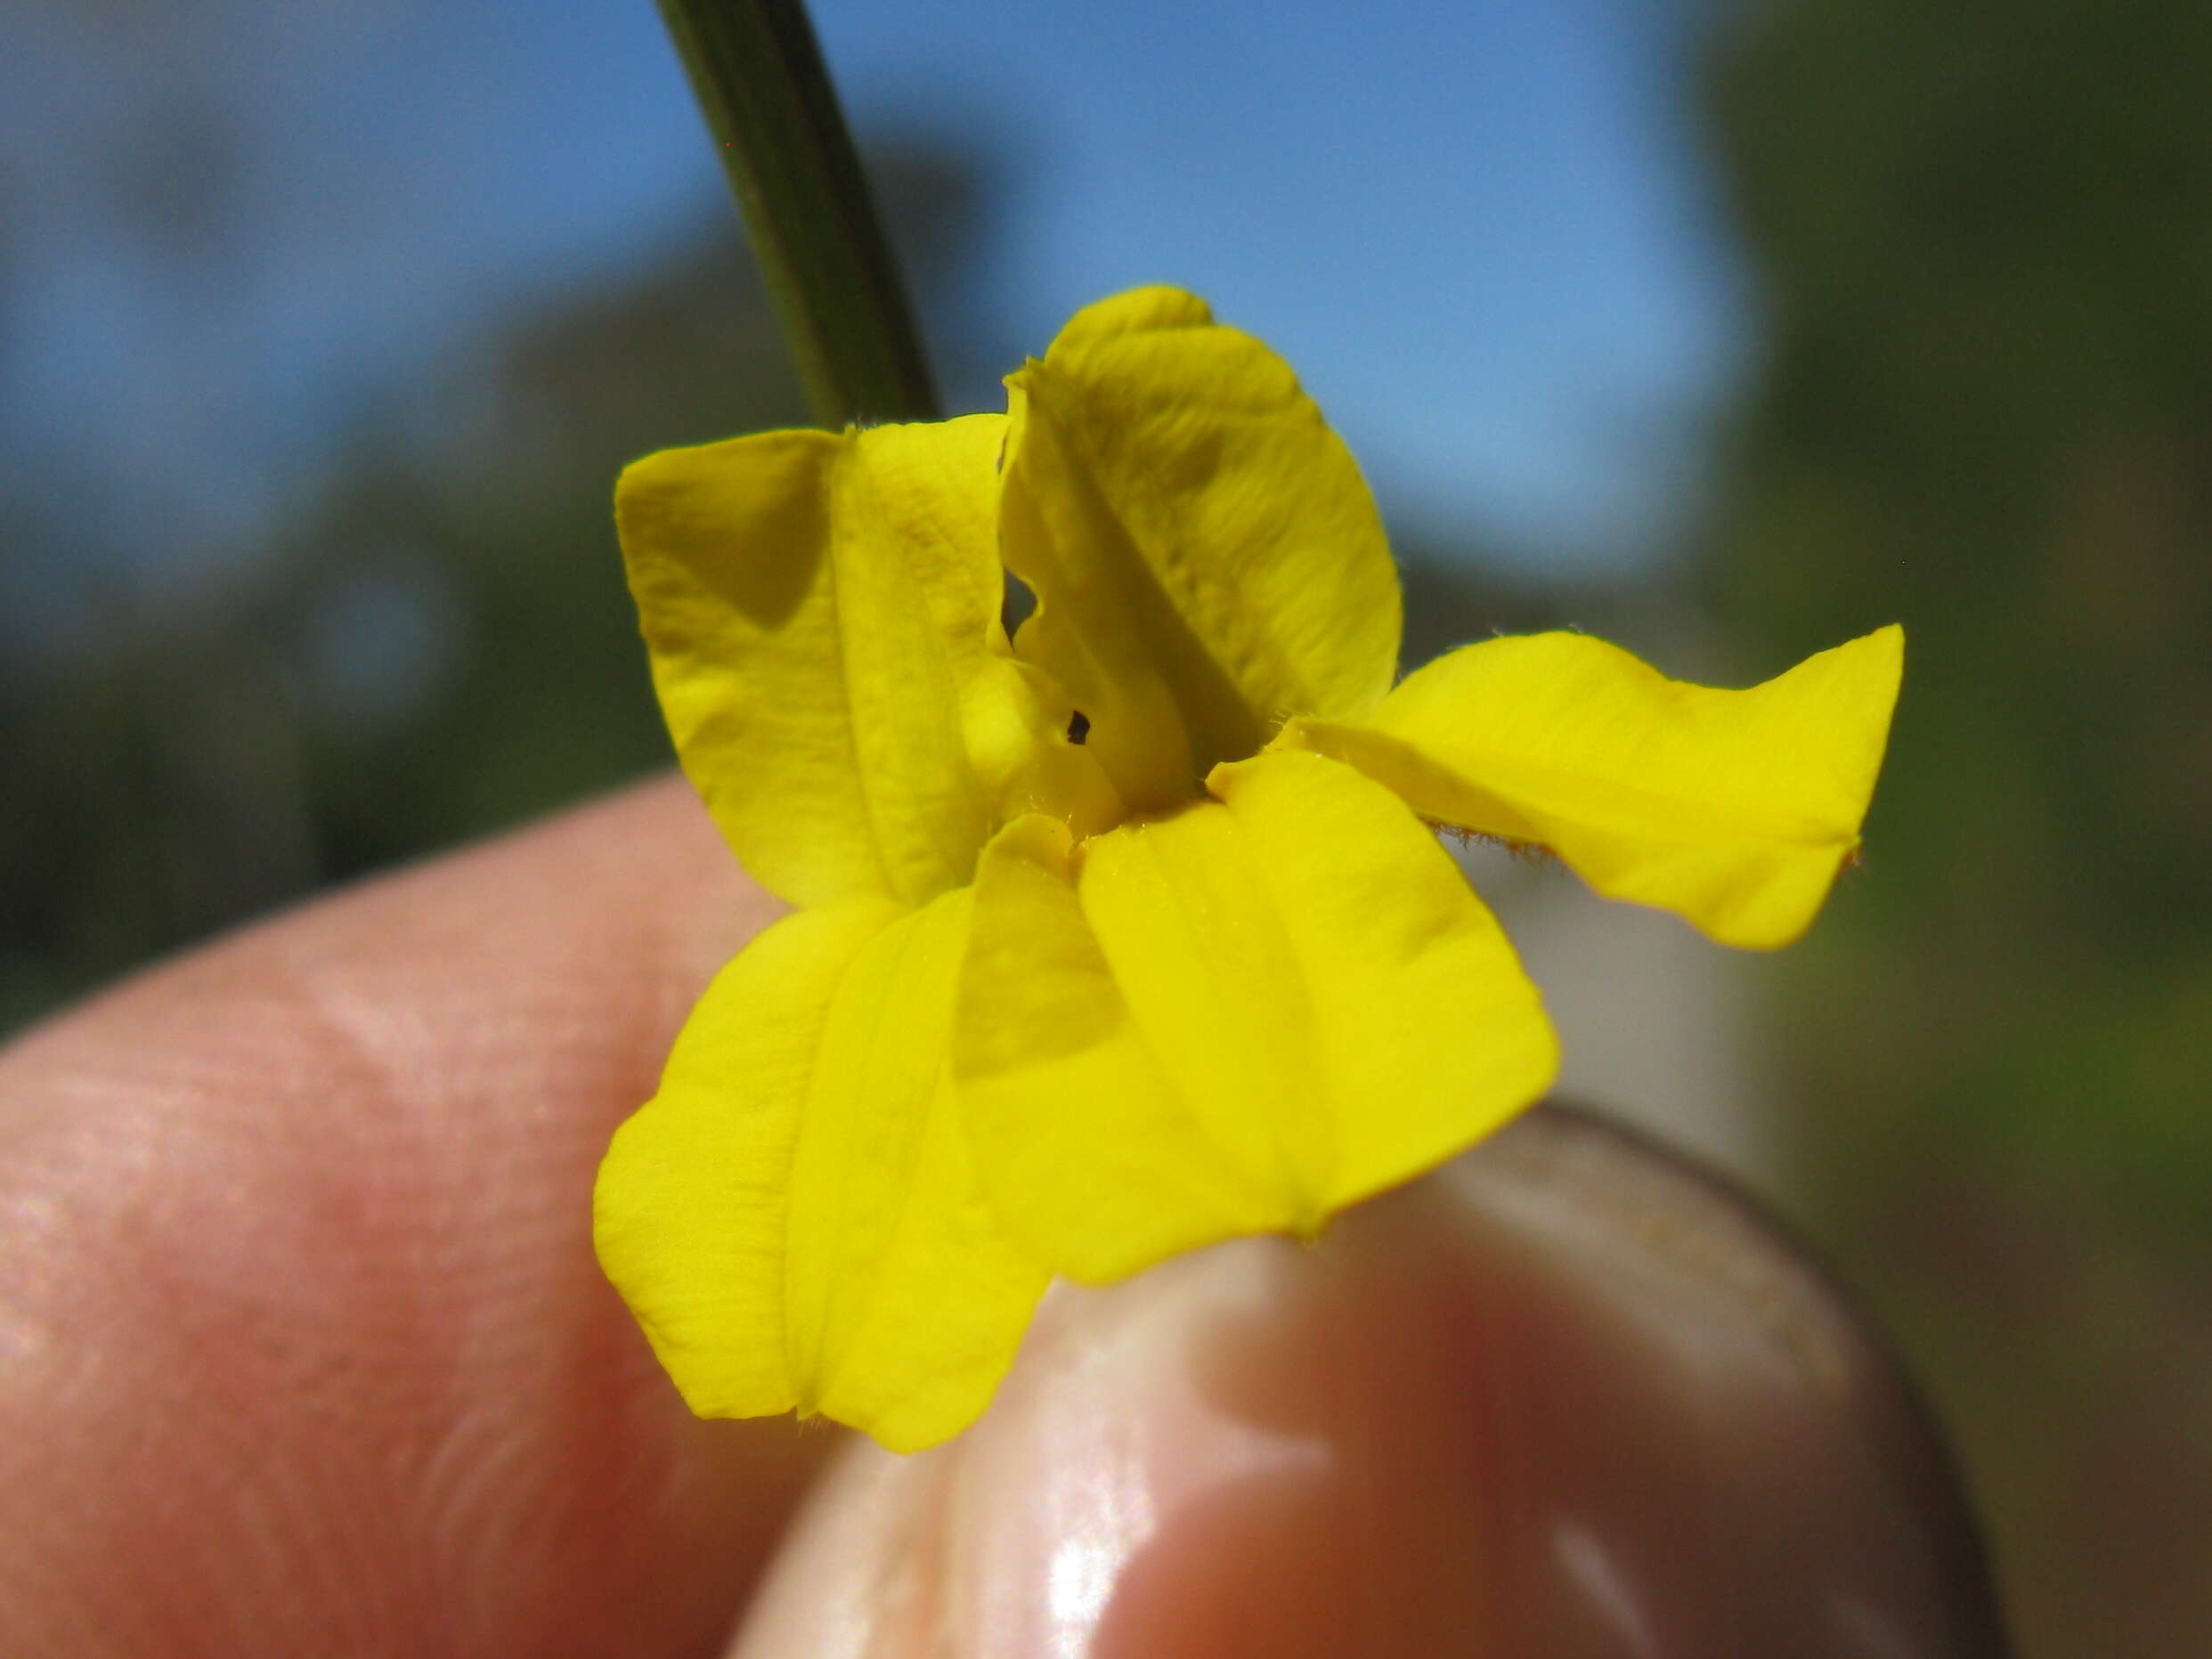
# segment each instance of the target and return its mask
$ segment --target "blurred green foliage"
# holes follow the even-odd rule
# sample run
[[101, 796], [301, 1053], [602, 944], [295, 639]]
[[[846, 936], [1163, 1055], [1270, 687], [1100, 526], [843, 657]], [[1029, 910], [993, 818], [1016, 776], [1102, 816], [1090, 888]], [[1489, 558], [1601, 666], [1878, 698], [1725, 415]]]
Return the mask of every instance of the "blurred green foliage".
[[1706, 83], [1712, 126], [1767, 320], [1764, 361], [1736, 435], [1710, 584], [1732, 644], [1784, 658], [1892, 618], [1908, 627], [1907, 679], [1858, 893], [1785, 965], [1805, 1188], [1822, 1227], [1917, 1348], [1994, 1504], [2027, 1653], [2109, 1656], [2212, 1653], [2212, 1405], [2202, 1387], [2212, 1349], [2212, 8], [2147, 0], [1777, 0], [1733, 16], [1715, 35]]

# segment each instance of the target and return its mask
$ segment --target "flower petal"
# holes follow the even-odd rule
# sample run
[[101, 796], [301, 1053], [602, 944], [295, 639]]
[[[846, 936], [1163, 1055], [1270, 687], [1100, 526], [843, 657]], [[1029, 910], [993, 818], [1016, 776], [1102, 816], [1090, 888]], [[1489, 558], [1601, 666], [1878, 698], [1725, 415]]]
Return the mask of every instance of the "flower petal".
[[[1004, 797], [1062, 815], [1078, 813], [1063, 791], [1097, 764], [1062, 740], [1071, 706], [1046, 678], [1013, 663], [1000, 623], [1004, 579], [996, 557], [997, 461], [1006, 423], [980, 415], [949, 422], [843, 432], [782, 431], [650, 456], [627, 469], [617, 490], [617, 522], [661, 700], [683, 763], [742, 863], [777, 894], [800, 905], [872, 893], [913, 906], [966, 882]], [[971, 752], [972, 727], [988, 728], [988, 756]]]
[[864, 1429], [892, 1450], [915, 1450], [953, 1435], [980, 1413], [1010, 1362], [1048, 1274], [1010, 1242], [977, 1197], [952, 1104], [946, 1061], [956, 969], [966, 932], [969, 894], [961, 890], [915, 913], [867, 898], [799, 912], [768, 929], [716, 979], [685, 1026], [655, 1098], [619, 1129], [597, 1183], [595, 1231], [600, 1257], [692, 1409], [704, 1417], [819, 1412]]
[[1312, 1232], [1333, 1211], [1443, 1161], [1534, 1099], [1554, 1075], [1557, 1047], [1535, 992], [1494, 922], [1428, 830], [1378, 785], [1322, 757], [1285, 752], [1215, 769], [1209, 799], [1071, 847], [1064, 828], [1040, 817], [1018, 820], [997, 837], [981, 858], [956, 1028], [955, 1073], [979, 1177], [1010, 1228], [1060, 1271], [1089, 1282], [1115, 1280], [1181, 1249], [1237, 1233]]
[[1777, 679], [1741, 692], [1671, 681], [1622, 649], [1572, 632], [1496, 638], [1456, 650], [1409, 677], [1364, 725], [1296, 721], [1282, 740], [1342, 759], [1393, 788], [1420, 815], [1466, 829], [1549, 848], [1602, 894], [1673, 911], [1722, 944], [1767, 949], [1790, 943], [1809, 925], [1842, 865], [1855, 850], [1881, 760], [1901, 675], [1903, 631], [1893, 625], [1811, 657]]
[[1040, 608], [1015, 641], [1019, 654], [1048, 668], [1090, 720], [1089, 746], [1134, 809], [1159, 810], [1193, 797], [1212, 764], [1253, 754], [1290, 712], [1359, 719], [1385, 694], [1395, 670], [1401, 617], [1396, 579], [1379, 521], [1355, 463], [1281, 358], [1251, 337], [1214, 323], [1204, 302], [1175, 289], [1148, 288], [1078, 313], [1045, 355], [1010, 379], [1014, 410], [1003, 504], [1007, 565], [1037, 593]]

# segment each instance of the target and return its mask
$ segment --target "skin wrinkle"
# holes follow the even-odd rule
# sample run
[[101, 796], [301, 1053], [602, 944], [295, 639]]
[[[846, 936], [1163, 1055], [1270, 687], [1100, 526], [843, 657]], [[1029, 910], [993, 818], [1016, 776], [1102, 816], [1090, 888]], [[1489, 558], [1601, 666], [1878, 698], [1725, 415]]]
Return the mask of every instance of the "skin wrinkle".
[[0, 1214], [37, 1207], [45, 1223], [0, 1252], [0, 1322], [41, 1330], [43, 1361], [0, 1372], [0, 1651], [87, 1659], [475, 1651], [584, 1655], [698, 1652], [727, 1627], [803, 1473], [831, 1442], [778, 1423], [702, 1425], [686, 1414], [589, 1252], [590, 1171], [615, 1121], [646, 1094], [675, 1024], [708, 972], [774, 906], [742, 882], [687, 789], [662, 783], [525, 836], [353, 890], [144, 974], [0, 1053]]

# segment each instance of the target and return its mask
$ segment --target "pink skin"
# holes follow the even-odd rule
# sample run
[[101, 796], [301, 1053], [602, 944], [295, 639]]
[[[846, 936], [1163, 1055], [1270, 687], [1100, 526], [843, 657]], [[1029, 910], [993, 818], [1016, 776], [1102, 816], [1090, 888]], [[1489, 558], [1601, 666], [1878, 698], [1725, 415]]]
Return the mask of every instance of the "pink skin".
[[775, 911], [736, 872], [684, 786], [667, 781], [305, 908], [144, 974], [17, 1042], [0, 1060], [0, 1653], [69, 1659], [484, 1655], [793, 1659], [1239, 1659], [1242, 1655], [1936, 1656], [1999, 1652], [1978, 1557], [1944, 1458], [1867, 1331], [1761, 1223], [1659, 1156], [1573, 1115], [1543, 1111], [1451, 1170], [1345, 1218], [1313, 1248], [1261, 1240], [1200, 1254], [1108, 1292], [1058, 1291], [1000, 1401], [978, 1427], [940, 1452], [906, 1460], [784, 1421], [700, 1424], [687, 1415], [590, 1256], [587, 1195], [607, 1134], [650, 1087], [676, 1025], [710, 972]]

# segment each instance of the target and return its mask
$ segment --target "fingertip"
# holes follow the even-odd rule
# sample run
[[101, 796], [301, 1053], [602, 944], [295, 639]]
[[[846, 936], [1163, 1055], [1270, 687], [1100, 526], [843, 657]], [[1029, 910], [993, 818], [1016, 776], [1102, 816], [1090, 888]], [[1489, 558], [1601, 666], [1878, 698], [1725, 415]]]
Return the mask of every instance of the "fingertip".
[[1737, 1205], [1661, 1157], [1587, 1120], [1546, 1110], [1446, 1175], [1352, 1212], [1313, 1248], [1267, 1239], [1209, 1250], [1105, 1292], [1059, 1291], [997, 1405], [960, 1442], [903, 1466], [861, 1447], [773, 1575], [779, 1622], [741, 1654], [810, 1656], [809, 1605], [841, 1608], [835, 1654], [1151, 1659], [1539, 1654], [1556, 1659], [1690, 1654], [1995, 1655], [2002, 1647], [1973, 1531], [1946, 1460], [1877, 1340], [1801, 1256]]

